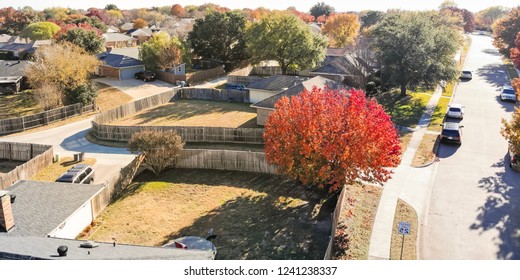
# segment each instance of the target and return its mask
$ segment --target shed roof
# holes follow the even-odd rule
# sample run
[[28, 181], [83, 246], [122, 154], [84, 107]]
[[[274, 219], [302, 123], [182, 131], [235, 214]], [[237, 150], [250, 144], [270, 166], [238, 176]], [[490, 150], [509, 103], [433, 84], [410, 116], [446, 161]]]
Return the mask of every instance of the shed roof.
[[131, 37], [124, 34], [118, 33], [113, 33], [109, 32], [111, 33], [104, 33], [103, 36], [104, 40], [105, 38], [105, 42], [120, 42], [135, 41], [136, 39]]
[[8, 61], [0, 60], [0, 77], [21, 77], [25, 75], [25, 71], [26, 69], [30, 64], [30, 62], [24, 60], [16, 61]]
[[105, 186], [102, 185], [75, 184], [20, 180], [8, 188], [9, 194], [16, 195], [16, 200], [12, 205], [12, 209], [15, 227], [8, 232], [0, 232], [0, 236], [46, 236], [59, 226], [71, 215], [88, 201]]

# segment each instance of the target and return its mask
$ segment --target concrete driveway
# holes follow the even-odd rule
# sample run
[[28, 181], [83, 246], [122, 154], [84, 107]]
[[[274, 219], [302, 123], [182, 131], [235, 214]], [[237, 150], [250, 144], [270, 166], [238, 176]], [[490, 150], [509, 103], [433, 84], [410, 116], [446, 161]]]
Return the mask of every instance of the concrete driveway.
[[488, 36], [473, 35], [471, 48], [464, 68], [473, 72], [473, 80], [459, 83], [452, 102], [465, 105], [462, 146], [442, 144], [439, 151], [440, 160], [428, 207], [420, 229], [419, 254], [420, 259], [520, 259], [520, 174], [510, 169], [508, 165], [507, 142], [500, 134], [501, 118], [510, 119], [515, 104], [502, 102], [498, 99], [499, 87], [504, 83], [509, 82], [499, 54], [491, 43], [492, 39]]
[[150, 82], [144, 82], [140, 80], [132, 79], [119, 80], [115, 79], [107, 78], [100, 78], [95, 81], [103, 83], [116, 88], [122, 91], [130, 96], [135, 100], [141, 99], [146, 97], [164, 92], [171, 90], [177, 86], [158, 80]]

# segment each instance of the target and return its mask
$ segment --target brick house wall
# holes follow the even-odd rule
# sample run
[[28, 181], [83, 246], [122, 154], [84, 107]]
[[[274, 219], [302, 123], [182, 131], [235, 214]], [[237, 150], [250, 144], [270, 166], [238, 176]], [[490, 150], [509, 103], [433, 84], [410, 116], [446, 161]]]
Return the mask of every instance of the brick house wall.
[[99, 75], [102, 76], [118, 79], [120, 78], [120, 76], [119, 69], [118, 69], [102, 65], [104, 66], [99, 66]]

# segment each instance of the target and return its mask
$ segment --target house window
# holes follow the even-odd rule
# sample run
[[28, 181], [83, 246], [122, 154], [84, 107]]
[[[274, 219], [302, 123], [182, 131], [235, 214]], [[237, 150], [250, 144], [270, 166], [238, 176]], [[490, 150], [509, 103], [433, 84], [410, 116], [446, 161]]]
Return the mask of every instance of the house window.
[[179, 66], [178, 68], [178, 72], [182, 72], [182, 66]]

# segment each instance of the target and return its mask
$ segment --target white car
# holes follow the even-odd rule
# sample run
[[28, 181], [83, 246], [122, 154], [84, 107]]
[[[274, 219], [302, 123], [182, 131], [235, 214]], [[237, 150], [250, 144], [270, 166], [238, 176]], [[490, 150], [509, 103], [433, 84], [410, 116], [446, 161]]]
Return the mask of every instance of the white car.
[[510, 101], [516, 102], [517, 99], [515, 91], [511, 85], [503, 85], [501, 91], [500, 95], [500, 99], [503, 101], [509, 100]]
[[464, 111], [464, 106], [460, 104], [450, 104], [447, 113], [447, 117], [463, 119]]

